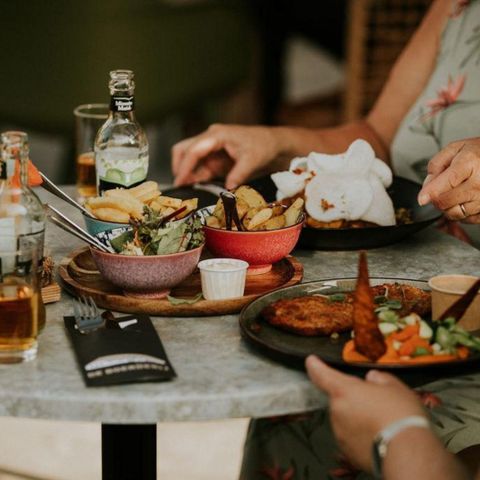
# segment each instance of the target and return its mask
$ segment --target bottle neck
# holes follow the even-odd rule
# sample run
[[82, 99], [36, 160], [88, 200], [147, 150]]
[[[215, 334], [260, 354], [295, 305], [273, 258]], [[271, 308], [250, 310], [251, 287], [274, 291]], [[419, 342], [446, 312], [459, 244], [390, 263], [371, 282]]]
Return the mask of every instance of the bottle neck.
[[116, 117], [134, 119], [134, 95], [129, 95], [124, 92], [120, 93], [114, 93], [111, 95], [110, 108], [110, 116]]

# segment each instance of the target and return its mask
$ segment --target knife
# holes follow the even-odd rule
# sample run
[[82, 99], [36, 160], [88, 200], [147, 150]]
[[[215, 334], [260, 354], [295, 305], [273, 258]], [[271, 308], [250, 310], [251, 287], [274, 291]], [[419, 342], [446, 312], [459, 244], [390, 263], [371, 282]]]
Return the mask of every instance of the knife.
[[438, 320], [441, 321], [445, 320], [447, 318], [452, 317], [458, 322], [463, 316], [468, 308], [475, 298], [477, 294], [480, 289], [480, 278], [469, 288], [470, 289], [455, 302], [440, 316]]

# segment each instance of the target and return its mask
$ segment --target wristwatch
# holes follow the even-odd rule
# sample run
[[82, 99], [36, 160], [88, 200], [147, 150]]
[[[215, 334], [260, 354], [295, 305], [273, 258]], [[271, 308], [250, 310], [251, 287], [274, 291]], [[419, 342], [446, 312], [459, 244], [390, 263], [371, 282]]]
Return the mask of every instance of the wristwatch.
[[372, 448], [373, 472], [375, 479], [382, 479], [382, 472], [383, 460], [387, 453], [389, 443], [397, 434], [406, 429], [411, 427], [430, 428], [430, 424], [426, 418], [421, 416], [408, 416], [392, 423], [379, 432], [374, 439]]

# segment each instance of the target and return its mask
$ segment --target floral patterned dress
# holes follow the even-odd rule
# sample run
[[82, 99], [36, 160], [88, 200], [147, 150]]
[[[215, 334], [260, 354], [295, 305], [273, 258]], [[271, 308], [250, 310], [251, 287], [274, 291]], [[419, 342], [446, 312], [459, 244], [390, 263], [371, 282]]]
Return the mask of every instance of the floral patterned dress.
[[[480, 0], [455, 0], [443, 36], [435, 68], [426, 87], [402, 122], [391, 148], [392, 163], [397, 174], [416, 181], [423, 180], [429, 159], [451, 141], [480, 135]], [[245, 445], [244, 457], [240, 480], [311, 480], [330, 479], [361, 480], [371, 478], [367, 474], [357, 471], [340, 456], [330, 428], [327, 409], [309, 413], [252, 420]], [[418, 390], [418, 394], [429, 411], [436, 432], [450, 451], [456, 453], [468, 447], [480, 444], [480, 373], [455, 379], [438, 381], [425, 386]]]

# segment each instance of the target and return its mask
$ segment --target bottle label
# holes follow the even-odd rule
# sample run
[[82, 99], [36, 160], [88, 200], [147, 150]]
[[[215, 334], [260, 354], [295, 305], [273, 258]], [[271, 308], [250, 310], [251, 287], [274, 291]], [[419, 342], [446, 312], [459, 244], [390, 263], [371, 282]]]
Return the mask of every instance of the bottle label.
[[111, 103], [110, 107], [111, 111], [116, 112], [128, 112], [133, 111], [134, 107], [134, 96], [127, 96], [111, 95]]
[[112, 147], [102, 151], [95, 152], [95, 158], [98, 186], [103, 185], [108, 185], [108, 189], [118, 187], [129, 188], [145, 180], [147, 176], [149, 159], [148, 154], [148, 148], [141, 149], [137, 148], [119, 147]]

